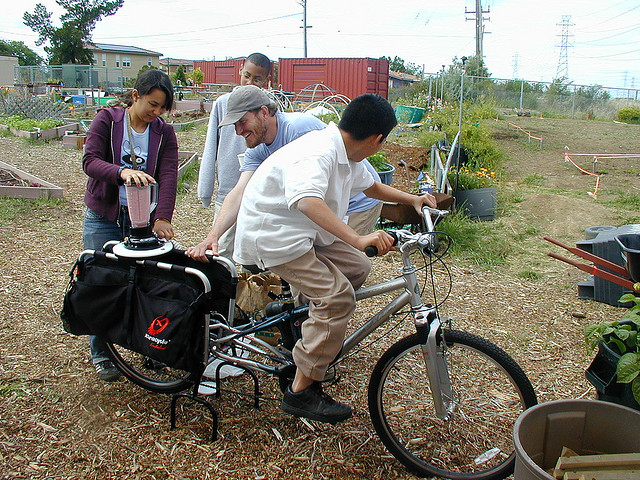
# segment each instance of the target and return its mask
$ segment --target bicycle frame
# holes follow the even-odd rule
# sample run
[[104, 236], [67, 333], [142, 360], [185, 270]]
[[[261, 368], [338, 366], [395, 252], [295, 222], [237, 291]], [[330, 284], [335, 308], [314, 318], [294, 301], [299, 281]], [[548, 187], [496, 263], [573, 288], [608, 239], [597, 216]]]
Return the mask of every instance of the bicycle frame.
[[[411, 311], [417, 331], [424, 334], [423, 355], [428, 374], [437, 416], [445, 421], [456, 407], [447, 369], [444, 351], [438, 345], [441, 323], [435, 307], [423, 304], [415, 267], [410, 256], [411, 252], [433, 242], [430, 237], [427, 241], [405, 231], [398, 231], [397, 234], [402, 244], [399, 249], [402, 256], [403, 267], [401, 276], [381, 283], [357, 290], [355, 294], [357, 302], [383, 294], [402, 290], [397, 296], [344, 340], [341, 355], [332, 365], [336, 365], [366, 338], [406, 305], [411, 305]], [[268, 358], [283, 365], [293, 365], [293, 359], [278, 349], [255, 337], [248, 342], [244, 338], [257, 332], [297, 318], [304, 318], [308, 312], [308, 306], [303, 306], [276, 315], [245, 329], [234, 328], [222, 323], [212, 323], [210, 329], [223, 328], [230, 333], [215, 339], [210, 360], [219, 359], [241, 367], [260, 370], [272, 374], [277, 375], [281, 369], [256, 360], [227, 354], [216, 347], [231, 342], [241, 348]], [[424, 217], [429, 232], [434, 232], [434, 225], [429, 214]]]

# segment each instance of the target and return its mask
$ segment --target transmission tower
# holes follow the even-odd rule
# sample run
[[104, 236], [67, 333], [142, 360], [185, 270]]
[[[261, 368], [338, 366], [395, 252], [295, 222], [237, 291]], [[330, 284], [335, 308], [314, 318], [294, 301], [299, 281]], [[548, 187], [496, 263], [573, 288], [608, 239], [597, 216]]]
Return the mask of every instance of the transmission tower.
[[518, 54], [517, 51], [514, 55], [513, 60], [513, 73], [512, 77], [515, 81], [516, 78], [517, 80], [519, 76], [518, 65]]
[[490, 13], [490, 9], [484, 10], [482, 9], [481, 0], [476, 0], [475, 3], [476, 4], [475, 11], [468, 11], [465, 5], [465, 15], [469, 15], [474, 14], [475, 16], [471, 18], [466, 18], [466, 20], [475, 20], [476, 34], [476, 51], [475, 53], [477, 58], [483, 59], [483, 37], [485, 33], [491, 33], [489, 32], [485, 32], [483, 21], [485, 20], [490, 21], [490, 17], [483, 17], [483, 14]]
[[574, 46], [569, 43], [569, 39], [572, 35], [569, 34], [569, 27], [574, 26], [571, 22], [571, 15], [562, 15], [562, 23], [556, 24], [562, 28], [560, 48], [560, 52], [556, 75], [555, 79], [569, 78], [568, 71], [568, 48]]

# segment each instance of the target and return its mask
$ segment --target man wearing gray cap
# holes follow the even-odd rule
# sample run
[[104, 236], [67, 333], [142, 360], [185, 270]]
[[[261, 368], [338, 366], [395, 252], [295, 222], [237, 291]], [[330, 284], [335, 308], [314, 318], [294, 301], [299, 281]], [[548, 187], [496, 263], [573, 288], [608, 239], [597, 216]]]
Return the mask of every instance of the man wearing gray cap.
[[[198, 197], [205, 207], [212, 206], [214, 210], [214, 219], [218, 215], [225, 197], [234, 187], [240, 176], [238, 156], [246, 151], [247, 147], [243, 138], [236, 135], [234, 126], [230, 125], [220, 128], [219, 123], [226, 114], [230, 92], [218, 97], [212, 107], [199, 169], [197, 191]], [[260, 53], [252, 53], [245, 60], [239, 72], [239, 79], [240, 85], [254, 85], [264, 89], [269, 82], [271, 70], [271, 62], [268, 57]], [[219, 240], [219, 247], [220, 255], [232, 259], [235, 227], [228, 230]]]
[[[226, 113], [218, 127], [234, 124], [237, 135], [244, 137], [248, 149], [245, 153], [244, 162], [240, 169], [240, 177], [235, 186], [226, 196], [211, 230], [205, 239], [197, 245], [187, 250], [187, 255], [199, 261], [207, 262], [206, 251], [211, 250], [212, 255], [219, 255], [219, 242], [221, 237], [235, 224], [245, 187], [255, 171], [266, 158], [283, 146], [310, 131], [323, 129], [327, 126], [316, 117], [298, 113], [279, 112], [276, 105], [262, 89], [251, 85], [236, 88], [230, 95]], [[351, 199], [347, 215], [353, 215], [354, 224], [348, 216], [348, 224], [364, 235], [371, 232], [380, 213], [380, 202], [360, 194]], [[380, 181], [378, 176], [366, 159], [362, 162], [370, 171], [376, 181]]]
[[245, 153], [244, 162], [240, 169], [240, 176], [236, 185], [227, 195], [211, 230], [205, 240], [187, 250], [187, 255], [197, 260], [207, 262], [205, 252], [210, 249], [214, 255], [218, 255], [218, 240], [235, 223], [246, 184], [260, 164], [271, 154], [286, 144], [310, 131], [323, 129], [327, 126], [320, 120], [311, 115], [298, 113], [285, 113], [278, 111], [276, 103], [261, 89], [252, 85], [237, 87], [230, 95], [226, 113], [218, 127], [234, 124], [236, 133], [244, 138], [248, 148]]

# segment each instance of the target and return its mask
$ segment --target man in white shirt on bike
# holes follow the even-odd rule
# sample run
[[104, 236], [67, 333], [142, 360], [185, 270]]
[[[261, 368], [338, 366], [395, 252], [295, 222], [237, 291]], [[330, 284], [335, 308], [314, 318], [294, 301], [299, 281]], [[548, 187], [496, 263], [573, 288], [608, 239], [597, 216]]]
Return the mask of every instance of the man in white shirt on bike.
[[391, 202], [411, 204], [419, 213], [422, 205], [437, 206], [433, 195], [415, 196], [375, 181], [361, 161], [380, 149], [387, 136], [397, 123], [393, 108], [385, 99], [377, 95], [366, 94], [356, 98], [346, 108], [339, 125], [331, 124], [325, 129], [308, 133], [281, 148], [262, 163], [246, 186], [238, 217], [234, 258], [240, 264], [255, 265], [272, 271], [288, 282], [298, 293], [298, 298], [310, 303], [309, 318], [302, 325], [302, 337], [293, 348], [293, 357], [297, 368], [294, 380], [285, 392], [281, 408], [292, 415], [335, 424], [348, 418], [353, 414], [349, 406], [334, 400], [322, 391], [321, 382], [329, 365], [339, 353], [349, 320], [355, 308], [355, 290], [363, 284], [370, 270], [370, 262], [362, 252], [370, 245], [376, 246], [381, 256], [392, 248], [393, 238], [382, 230], [361, 236], [344, 222], [350, 198], [361, 191], [369, 197]]

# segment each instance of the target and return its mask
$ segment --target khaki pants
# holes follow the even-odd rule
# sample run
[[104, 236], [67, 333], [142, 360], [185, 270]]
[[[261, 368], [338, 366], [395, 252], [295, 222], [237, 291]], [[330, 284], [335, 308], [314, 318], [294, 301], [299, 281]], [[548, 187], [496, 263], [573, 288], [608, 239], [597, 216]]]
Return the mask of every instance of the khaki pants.
[[373, 232], [380, 217], [381, 211], [383, 206], [383, 202], [379, 202], [375, 206], [365, 211], [361, 212], [349, 213], [348, 225], [356, 231], [361, 236], [367, 235]]
[[333, 244], [326, 247], [315, 247], [302, 256], [287, 263], [269, 269], [285, 280], [309, 302], [309, 319], [302, 324], [302, 339], [297, 342], [293, 351], [293, 357], [296, 365], [304, 375], [318, 381], [322, 380], [329, 365], [339, 353], [346, 331], [348, 322], [355, 308], [355, 292], [365, 281], [372, 266], [365, 255], [341, 240], [336, 240]]

